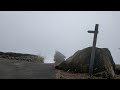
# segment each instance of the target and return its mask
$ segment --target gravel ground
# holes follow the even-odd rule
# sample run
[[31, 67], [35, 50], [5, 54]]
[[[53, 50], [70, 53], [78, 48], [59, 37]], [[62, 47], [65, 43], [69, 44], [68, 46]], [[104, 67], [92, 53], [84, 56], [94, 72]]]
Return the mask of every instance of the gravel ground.
[[90, 78], [89, 74], [85, 73], [73, 73], [67, 72], [60, 70], [56, 70], [56, 79], [104, 79], [106, 78], [99, 77], [95, 77], [95, 76], [91, 78]]
[[55, 73], [55, 69], [53, 65], [53, 64], [36, 63], [24, 61], [12, 60], [4, 59], [0, 59], [0, 79], [55, 79], [55, 75], [56, 71]]
[[[88, 73], [74, 73], [66, 72], [62, 70], [56, 70], [56, 79], [107, 79], [107, 78], [98, 77], [94, 76], [91, 78], [90, 77]], [[120, 75], [114, 75], [116, 76], [112, 79], [120, 79]]]

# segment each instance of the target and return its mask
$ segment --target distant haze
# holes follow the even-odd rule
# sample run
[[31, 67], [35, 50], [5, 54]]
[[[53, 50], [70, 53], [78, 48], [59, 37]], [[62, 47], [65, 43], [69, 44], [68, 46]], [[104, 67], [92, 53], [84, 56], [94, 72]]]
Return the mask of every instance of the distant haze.
[[12, 52], [25, 53], [41, 55], [45, 57], [45, 62], [48, 63], [52, 63], [53, 61], [53, 57], [55, 53], [55, 51], [59, 51], [64, 54], [67, 58], [72, 55], [78, 50], [91, 46], [92, 46], [93, 38], [93, 34], [90, 34], [86, 31], [90, 30], [94, 30], [95, 24], [99, 24], [99, 30], [97, 42], [97, 47], [104, 48], [108, 48], [111, 52], [112, 55], [115, 62], [120, 64], [120, 35], [120, 11], [0, 11], [0, 51], [8, 52]]

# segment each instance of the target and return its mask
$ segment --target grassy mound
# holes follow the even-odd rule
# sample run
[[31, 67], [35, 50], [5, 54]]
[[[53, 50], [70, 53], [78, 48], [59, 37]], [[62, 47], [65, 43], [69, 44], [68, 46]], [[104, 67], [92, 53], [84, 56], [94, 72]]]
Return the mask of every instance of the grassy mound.
[[0, 52], [0, 58], [3, 58], [13, 60], [19, 60], [24, 61], [37, 62], [44, 63], [44, 58], [45, 57], [36, 55], [28, 54], [17, 53], [11, 52]]

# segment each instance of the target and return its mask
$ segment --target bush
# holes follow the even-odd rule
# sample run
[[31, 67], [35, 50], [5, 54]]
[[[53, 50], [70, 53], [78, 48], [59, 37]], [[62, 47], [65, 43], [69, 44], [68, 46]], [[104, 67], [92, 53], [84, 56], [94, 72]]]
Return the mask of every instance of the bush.
[[38, 55], [37, 61], [43, 63], [44, 63], [44, 59], [46, 59], [42, 56]]

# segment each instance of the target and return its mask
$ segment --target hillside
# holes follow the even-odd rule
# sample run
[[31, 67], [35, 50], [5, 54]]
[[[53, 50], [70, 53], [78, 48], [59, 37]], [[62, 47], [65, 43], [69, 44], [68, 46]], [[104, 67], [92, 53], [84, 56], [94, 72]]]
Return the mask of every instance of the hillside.
[[35, 62], [44, 63], [44, 57], [36, 55], [30, 54], [25, 54], [12, 52], [0, 52], [0, 58], [2, 58], [12, 60], [17, 60], [24, 61]]

